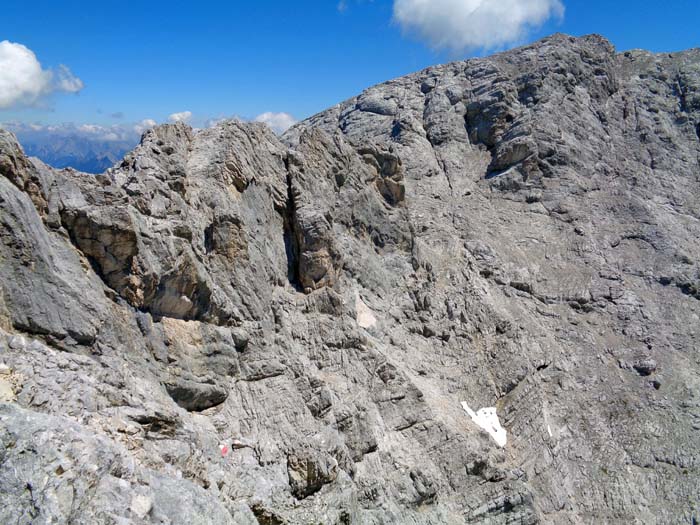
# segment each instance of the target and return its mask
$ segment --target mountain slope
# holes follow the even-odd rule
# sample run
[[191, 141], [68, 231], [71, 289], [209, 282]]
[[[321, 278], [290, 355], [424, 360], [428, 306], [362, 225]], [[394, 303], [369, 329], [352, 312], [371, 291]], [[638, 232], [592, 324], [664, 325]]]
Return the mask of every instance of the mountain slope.
[[[690, 522], [699, 519], [700, 384], [699, 373], [700, 255], [700, 51], [655, 55], [640, 50], [619, 54], [603, 38], [556, 35], [535, 44], [491, 57], [436, 67], [379, 85], [290, 129], [280, 140], [262, 125], [229, 122], [196, 133], [182, 123], [157, 127], [116, 167], [96, 177], [30, 162], [9, 133], [0, 134], [0, 329], [1, 393], [9, 402], [0, 406], [0, 518], [15, 523], [518, 523]], [[486, 407], [493, 407], [508, 436], [504, 447], [481, 427]]]

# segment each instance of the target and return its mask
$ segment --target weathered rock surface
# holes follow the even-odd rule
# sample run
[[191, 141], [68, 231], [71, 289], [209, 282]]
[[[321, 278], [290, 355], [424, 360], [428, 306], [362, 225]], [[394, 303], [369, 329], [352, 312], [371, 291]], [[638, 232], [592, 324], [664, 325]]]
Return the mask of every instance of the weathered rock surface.
[[[0, 131], [0, 523], [314, 523], [696, 523], [700, 513], [700, 50], [656, 55], [639, 50], [618, 54], [604, 38], [555, 35], [536, 44], [487, 58], [439, 66], [379, 85], [294, 127], [279, 139], [261, 125], [230, 122], [197, 132], [181, 124], [156, 127], [122, 163], [99, 176], [52, 168], [25, 156], [11, 134]], [[508, 437], [502, 448], [462, 410], [462, 401], [475, 410], [494, 406]]]

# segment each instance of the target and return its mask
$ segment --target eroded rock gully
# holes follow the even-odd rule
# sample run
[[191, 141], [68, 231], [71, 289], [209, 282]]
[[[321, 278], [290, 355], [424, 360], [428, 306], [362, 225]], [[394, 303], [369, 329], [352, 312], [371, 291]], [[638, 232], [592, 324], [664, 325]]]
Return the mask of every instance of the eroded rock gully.
[[[692, 523], [699, 519], [700, 385], [700, 197], [700, 51], [658, 55], [636, 50], [618, 54], [604, 38], [557, 36], [496, 56], [438, 66], [382, 84], [303, 122], [279, 138], [261, 125], [227, 122], [197, 132], [182, 124], [160, 126], [144, 134], [141, 144], [118, 165], [99, 176], [54, 169], [25, 156], [11, 134], [0, 134], [0, 523], [28, 523]], [[464, 412], [462, 404], [498, 417], [508, 435], [502, 448]]]

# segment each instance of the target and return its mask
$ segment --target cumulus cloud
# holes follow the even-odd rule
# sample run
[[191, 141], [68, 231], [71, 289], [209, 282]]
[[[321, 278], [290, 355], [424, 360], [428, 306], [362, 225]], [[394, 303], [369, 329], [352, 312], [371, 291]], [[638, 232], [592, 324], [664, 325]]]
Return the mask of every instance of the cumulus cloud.
[[192, 116], [192, 112], [188, 111], [184, 111], [182, 112], [177, 112], [169, 115], [168, 119], [172, 122], [182, 122], [186, 123], [189, 122]]
[[67, 66], [60, 64], [56, 70], [55, 75], [55, 81], [54, 85], [56, 90], [71, 93], [76, 93], [80, 91], [84, 88], [84, 84], [82, 80], [74, 75]]
[[144, 133], [147, 130], [157, 125], [156, 121], [152, 119], [145, 119], [133, 125], [133, 130], [140, 135]]
[[273, 112], [266, 112], [255, 117], [254, 121], [258, 122], [262, 122], [268, 125], [275, 133], [280, 134], [282, 133], [295, 124], [297, 121], [292, 115], [282, 112], [277, 113]]
[[394, 0], [393, 13], [394, 19], [404, 31], [426, 41], [432, 48], [459, 51], [483, 49], [488, 50], [514, 44], [524, 40], [530, 31], [540, 26], [553, 17], [563, 17], [564, 7], [560, 0]]
[[0, 42], [0, 109], [7, 109], [12, 107], [37, 104], [42, 98], [56, 92], [76, 93], [83, 89], [84, 83], [70, 71], [68, 67], [61, 65], [55, 70], [43, 69], [35, 54], [24, 45], [5, 41]]

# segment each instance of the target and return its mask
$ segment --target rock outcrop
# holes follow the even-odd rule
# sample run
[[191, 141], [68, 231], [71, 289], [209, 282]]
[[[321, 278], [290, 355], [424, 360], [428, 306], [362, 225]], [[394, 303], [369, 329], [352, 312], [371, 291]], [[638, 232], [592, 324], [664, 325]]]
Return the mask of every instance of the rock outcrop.
[[[438, 66], [379, 85], [295, 126], [280, 139], [262, 125], [229, 121], [202, 131], [178, 124], [156, 127], [118, 165], [97, 176], [52, 168], [25, 156], [12, 135], [0, 130], [0, 523], [236, 523], [247, 524], [364, 523], [694, 523], [700, 520], [700, 169], [700, 50], [661, 55], [635, 50], [618, 54], [604, 38], [556, 36], [495, 56]], [[470, 417], [463, 405], [495, 425], [492, 436]]]

